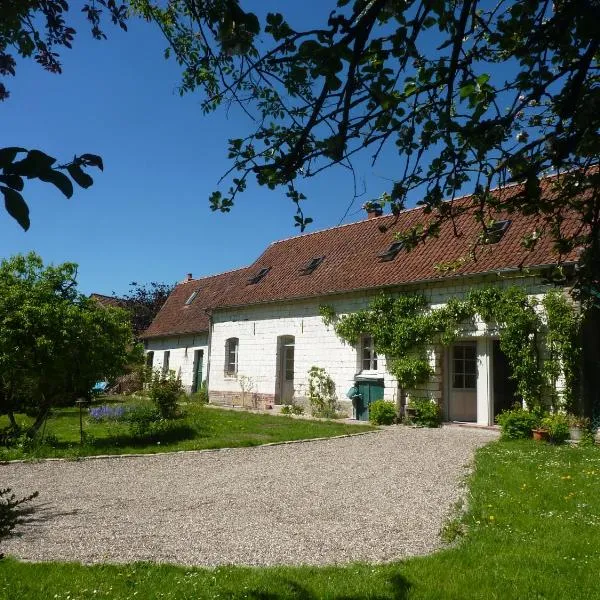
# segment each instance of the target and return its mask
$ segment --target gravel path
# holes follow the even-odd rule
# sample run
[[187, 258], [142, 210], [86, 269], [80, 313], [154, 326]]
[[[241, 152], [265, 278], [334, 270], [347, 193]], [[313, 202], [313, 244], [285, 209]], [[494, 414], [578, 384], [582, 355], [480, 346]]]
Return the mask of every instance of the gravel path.
[[460, 483], [476, 448], [497, 437], [493, 431], [447, 427], [436, 430], [398, 427], [360, 436], [265, 447], [76, 461], [0, 464], [0, 486], [10, 486], [18, 495], [40, 490], [29, 522], [19, 527], [18, 534], [2, 543], [2, 551], [22, 559], [94, 562], [127, 562], [141, 560], [197, 565], [237, 564], [250, 565], [343, 563], [353, 561], [386, 561], [430, 552], [439, 546], [438, 531], [460, 492]]

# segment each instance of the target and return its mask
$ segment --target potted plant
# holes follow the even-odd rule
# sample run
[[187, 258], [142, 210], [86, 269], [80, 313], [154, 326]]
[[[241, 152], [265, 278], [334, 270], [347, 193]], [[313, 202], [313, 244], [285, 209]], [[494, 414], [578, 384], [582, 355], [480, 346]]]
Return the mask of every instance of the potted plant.
[[584, 417], [580, 417], [575, 415], [568, 415], [570, 439], [576, 441], [580, 441], [582, 437], [585, 430], [589, 429], [590, 423], [589, 419]]
[[555, 444], [561, 444], [569, 438], [569, 417], [564, 413], [557, 412], [548, 415], [541, 420], [541, 428], [547, 430], [548, 438], [549, 441]]

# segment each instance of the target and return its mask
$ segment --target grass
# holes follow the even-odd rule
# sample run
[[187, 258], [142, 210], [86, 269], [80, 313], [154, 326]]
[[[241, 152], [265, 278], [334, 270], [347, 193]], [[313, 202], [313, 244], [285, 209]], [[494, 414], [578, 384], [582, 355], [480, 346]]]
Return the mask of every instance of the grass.
[[[127, 423], [117, 422], [96, 422], [84, 415], [85, 444], [80, 445], [79, 409], [75, 407], [55, 409], [45, 428], [41, 442], [34, 441], [31, 445], [0, 448], [0, 460], [7, 460], [50, 457], [76, 457], [102, 454], [147, 453], [253, 446], [275, 442], [333, 436], [368, 431], [372, 427], [331, 421], [316, 421], [286, 417], [218, 409], [195, 403], [189, 403], [183, 406], [185, 416], [168, 424], [168, 428], [154, 434], [143, 436], [133, 436]], [[123, 397], [103, 398], [98, 404], [113, 404], [123, 403]], [[7, 417], [0, 417], [0, 429], [8, 425]], [[20, 414], [17, 419], [25, 425], [31, 420]]]
[[84, 566], [77, 564], [43, 563], [23, 563], [10, 558], [0, 561], [0, 599], [63, 600], [110, 599], [200, 599], [219, 598], [269, 600], [303, 600], [500, 599], [600, 599], [600, 569], [600, 451], [596, 448], [559, 447], [531, 442], [498, 442], [481, 449], [476, 456], [476, 468], [470, 482], [469, 506], [462, 518], [462, 526], [467, 532], [455, 545], [430, 556], [384, 565], [361, 564], [323, 568], [307, 567], [241, 568], [226, 566], [215, 569], [205, 569], [146, 564]]

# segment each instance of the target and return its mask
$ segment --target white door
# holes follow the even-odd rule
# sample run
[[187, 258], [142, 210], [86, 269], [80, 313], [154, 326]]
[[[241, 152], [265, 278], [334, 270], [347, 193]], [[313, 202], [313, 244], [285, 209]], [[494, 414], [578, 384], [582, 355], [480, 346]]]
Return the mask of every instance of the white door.
[[463, 342], [452, 345], [450, 352], [450, 377], [449, 388], [450, 392], [449, 405], [449, 421], [477, 422], [477, 359], [476, 342]]

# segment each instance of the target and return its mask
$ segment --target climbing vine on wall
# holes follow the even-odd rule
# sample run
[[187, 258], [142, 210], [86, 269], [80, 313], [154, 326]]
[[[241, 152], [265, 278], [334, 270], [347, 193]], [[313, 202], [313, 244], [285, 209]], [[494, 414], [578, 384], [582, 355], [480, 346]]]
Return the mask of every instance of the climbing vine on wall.
[[[550, 393], [560, 373], [564, 372], [566, 388], [563, 396], [567, 403], [573, 403], [577, 370], [578, 348], [578, 317], [564, 296], [559, 292], [549, 292], [541, 302], [548, 316], [545, 323], [536, 308], [538, 304], [519, 287], [504, 288], [488, 287], [470, 291], [463, 300], [451, 299], [444, 306], [432, 308], [422, 294], [404, 294], [394, 297], [384, 294], [374, 299], [368, 309], [336, 318], [332, 309], [327, 311], [328, 323], [333, 323], [337, 335], [346, 342], [353, 344], [364, 334], [373, 335], [377, 353], [385, 355], [389, 371], [404, 389], [413, 389], [427, 382], [432, 373], [428, 352], [435, 345], [448, 345], [473, 328], [478, 317], [499, 335], [501, 348], [511, 365], [518, 393], [530, 407], [537, 406], [547, 397], [556, 405], [558, 398]], [[540, 354], [542, 338], [549, 343], [550, 350], [544, 362]]]

